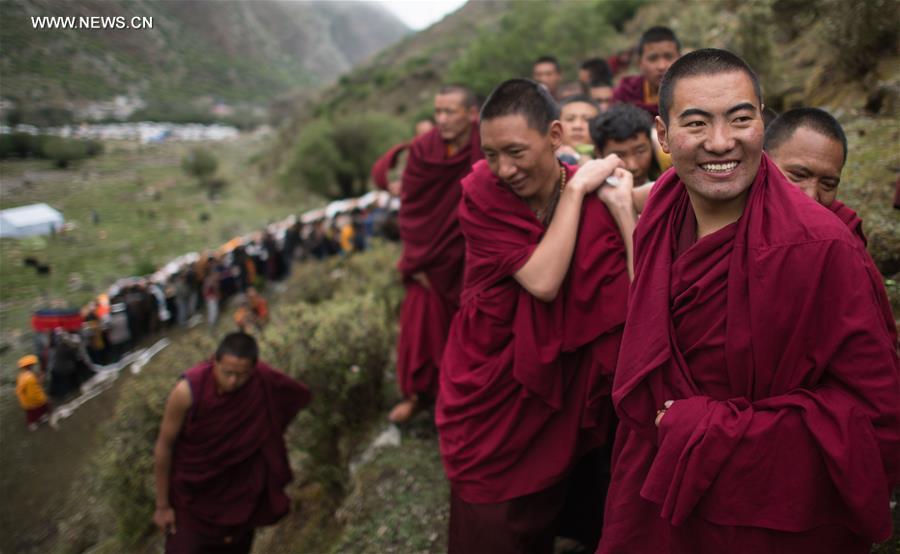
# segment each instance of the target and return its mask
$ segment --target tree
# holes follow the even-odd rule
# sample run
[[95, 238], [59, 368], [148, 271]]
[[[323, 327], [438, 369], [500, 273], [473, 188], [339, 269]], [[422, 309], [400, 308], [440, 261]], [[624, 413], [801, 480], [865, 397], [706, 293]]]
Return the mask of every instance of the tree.
[[191, 152], [182, 159], [182, 168], [187, 174], [196, 178], [204, 184], [215, 172], [218, 166], [218, 160], [212, 153], [203, 148], [198, 147], [191, 150]]
[[294, 154], [285, 174], [285, 180], [291, 182], [299, 175], [311, 190], [329, 198], [347, 198], [360, 196], [367, 191], [370, 170], [376, 159], [391, 146], [405, 137], [405, 125], [393, 118], [380, 114], [367, 114], [362, 116], [340, 118], [334, 121], [322, 118], [313, 121], [301, 131]]

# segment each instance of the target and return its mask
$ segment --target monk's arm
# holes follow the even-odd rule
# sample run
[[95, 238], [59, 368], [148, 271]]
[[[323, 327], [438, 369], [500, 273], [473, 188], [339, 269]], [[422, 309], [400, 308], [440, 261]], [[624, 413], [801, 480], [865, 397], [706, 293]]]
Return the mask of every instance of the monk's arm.
[[561, 194], [550, 226], [529, 259], [514, 275], [517, 282], [538, 299], [547, 302], [555, 299], [567, 272], [575, 246], [584, 196], [595, 191], [612, 173], [622, 163], [617, 156], [612, 155], [600, 160], [592, 160], [580, 169], [571, 180]]
[[154, 522], [164, 531], [175, 531], [174, 513], [169, 502], [169, 485], [170, 481], [173, 447], [192, 402], [191, 392], [187, 381], [182, 379], [176, 385], [171, 392], [167, 401], [159, 434], [154, 450], [154, 468], [156, 495], [156, 512], [154, 516]]
[[643, 212], [645, 206], [651, 191], [655, 183], [649, 183], [633, 189], [633, 203], [635, 211], [639, 214]]
[[613, 174], [619, 181], [618, 186], [604, 185], [598, 191], [598, 196], [604, 202], [617, 224], [625, 245], [627, 266], [630, 281], [634, 279], [634, 257], [633, 236], [636, 223], [636, 216], [633, 204], [634, 193], [632, 173], [618, 167]]

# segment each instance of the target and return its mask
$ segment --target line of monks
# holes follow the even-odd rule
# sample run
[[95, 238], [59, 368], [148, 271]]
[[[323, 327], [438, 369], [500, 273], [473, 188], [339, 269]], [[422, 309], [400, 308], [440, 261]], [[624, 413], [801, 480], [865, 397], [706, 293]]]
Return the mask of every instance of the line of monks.
[[[443, 463], [451, 485], [448, 551], [454, 554], [582, 552], [617, 553], [864, 553], [891, 534], [890, 494], [900, 478], [900, 373], [896, 329], [879, 272], [868, 254], [859, 217], [835, 198], [848, 149], [841, 126], [822, 109], [790, 110], [765, 126], [760, 80], [744, 60], [724, 50], [702, 49], [683, 55], [672, 31], [656, 27], [645, 34], [638, 49], [642, 77], [622, 81], [607, 112], [591, 98], [557, 102], [554, 86], [527, 79], [503, 81], [481, 106], [466, 86], [446, 85], [435, 96], [435, 126], [376, 163], [376, 181], [389, 186], [388, 170], [405, 150], [399, 219], [403, 250], [398, 266], [406, 287], [397, 352], [398, 381], [405, 399], [388, 416], [399, 423], [433, 403]], [[260, 363], [253, 338], [239, 333], [225, 338], [214, 359], [189, 370], [170, 395], [156, 449], [157, 525], [168, 534], [166, 552], [249, 552], [254, 527], [276, 521], [288, 508], [282, 488], [290, 477], [282, 436], [287, 423], [310, 398], [306, 387]], [[590, 135], [594, 152], [579, 147]]]
[[[537, 60], [533, 80], [513, 79], [496, 87], [479, 111], [474, 95], [463, 86], [445, 86], [435, 95], [435, 129], [410, 143], [402, 179], [400, 225], [404, 251], [398, 265], [408, 292], [402, 307], [396, 372], [404, 399], [388, 416], [399, 423], [433, 402], [444, 466], [451, 484], [449, 552], [552, 552], [554, 547], [605, 553], [865, 553], [891, 535], [890, 495], [900, 476], [900, 374], [895, 323], [879, 272], [867, 252], [860, 217], [835, 198], [848, 148], [842, 128], [829, 113], [809, 107], [787, 111], [766, 126], [759, 78], [742, 59], [724, 50], [706, 49], [683, 55], [672, 31], [656, 27], [646, 32], [638, 49], [642, 76], [622, 79], [609, 110], [587, 96], [556, 99], [559, 69], [552, 57]], [[593, 151], [578, 148], [587, 136]]]

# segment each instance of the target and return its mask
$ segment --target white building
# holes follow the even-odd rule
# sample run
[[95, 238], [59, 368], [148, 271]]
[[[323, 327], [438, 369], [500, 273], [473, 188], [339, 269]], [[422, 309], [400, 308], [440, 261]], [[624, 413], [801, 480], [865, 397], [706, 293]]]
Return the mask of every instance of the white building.
[[63, 214], [44, 203], [36, 204], [7, 209], [0, 211], [0, 238], [20, 238], [29, 236], [50, 234], [61, 229], [64, 223]]

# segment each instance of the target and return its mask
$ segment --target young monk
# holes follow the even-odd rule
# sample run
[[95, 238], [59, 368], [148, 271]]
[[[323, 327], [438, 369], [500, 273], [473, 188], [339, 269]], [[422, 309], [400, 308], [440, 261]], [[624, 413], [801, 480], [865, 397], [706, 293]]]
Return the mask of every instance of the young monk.
[[602, 114], [591, 123], [590, 132], [596, 155], [601, 158], [615, 153], [624, 162], [626, 169], [632, 173], [635, 186], [641, 186], [659, 177], [659, 165], [654, 154], [654, 148], [651, 137], [653, 121], [647, 112], [629, 104], [617, 104], [608, 111]]
[[613, 401], [620, 419], [600, 553], [869, 553], [872, 542], [886, 539], [891, 533], [890, 492], [900, 476], [900, 374], [896, 351], [881, 321], [875, 285], [867, 274], [866, 253], [843, 224], [788, 182], [763, 152], [762, 100], [757, 77], [742, 59], [726, 51], [706, 49], [692, 52], [673, 64], [662, 81], [657, 129], [662, 146], [672, 155], [675, 167], [656, 182], [635, 234], [635, 276], [613, 390]]
[[557, 153], [561, 160], [567, 163], [581, 165], [592, 159], [593, 145], [591, 141], [590, 128], [592, 121], [599, 115], [599, 108], [590, 98], [584, 95], [577, 95], [562, 99], [559, 103], [560, 109], [560, 118], [563, 134], [563, 144]]
[[[765, 140], [765, 150], [786, 177], [808, 196], [829, 209], [844, 222], [864, 247], [868, 244], [862, 226], [862, 219], [850, 208], [837, 199], [838, 187], [848, 153], [846, 136], [838, 121], [828, 113], [818, 108], [796, 108], [786, 112], [774, 119], [766, 129]], [[879, 302], [885, 317], [886, 326], [896, 341], [897, 330], [890, 304], [883, 287], [879, 286]], [[871, 275], [880, 282], [882, 276], [869, 256], [869, 267]]]
[[258, 361], [258, 348], [254, 338], [244, 333], [231, 333], [221, 341], [212, 360], [201, 363], [185, 372], [172, 391], [167, 401], [155, 450], [156, 510], [152, 520], [166, 536], [166, 554], [198, 554], [208, 552], [239, 554], [250, 552], [256, 527], [270, 525], [281, 519], [289, 511], [289, 500], [283, 489], [292, 478], [283, 435], [288, 424], [310, 400], [310, 394], [305, 385]]
[[[595, 503], [605, 492], [600, 448], [609, 442], [614, 424], [608, 393], [624, 317], [628, 283], [626, 248], [634, 218], [629, 204], [631, 179], [616, 157], [591, 161], [578, 169], [560, 164], [554, 155], [564, 135], [555, 103], [546, 90], [534, 81], [513, 78], [494, 90], [481, 111], [481, 145], [486, 157], [463, 182], [463, 197], [459, 207], [460, 224], [466, 241], [466, 266], [460, 310], [454, 318], [441, 370], [441, 388], [436, 411], [443, 460], [451, 485], [449, 553], [551, 553], [555, 534], [564, 533], [592, 549], [596, 544], [602, 516]], [[610, 209], [593, 194], [611, 174], [621, 179], [620, 188], [601, 189]], [[569, 528], [561, 530], [558, 523], [565, 512]], [[579, 482], [569, 478], [583, 473], [590, 478]], [[582, 459], [589, 465], [586, 471], [577, 471]]]
[[614, 93], [614, 97], [617, 102], [630, 103], [648, 112], [653, 116], [658, 115], [658, 97], [661, 80], [666, 71], [680, 55], [680, 42], [673, 31], [666, 27], [659, 26], [651, 28], [644, 32], [638, 45], [637, 52], [639, 59], [640, 75], [625, 77], [621, 80]]
[[401, 423], [408, 420], [423, 406], [434, 400], [438, 389], [438, 371], [451, 320], [459, 304], [463, 267], [464, 245], [456, 213], [461, 193], [460, 181], [482, 157], [478, 130], [476, 97], [472, 91], [462, 86], [451, 85], [441, 88], [435, 97], [436, 129], [415, 139], [409, 150], [407, 165], [403, 175], [399, 221], [403, 252], [398, 268], [402, 273], [406, 294], [401, 307], [400, 328], [397, 351], [397, 377], [404, 398], [389, 414], [390, 421]]

